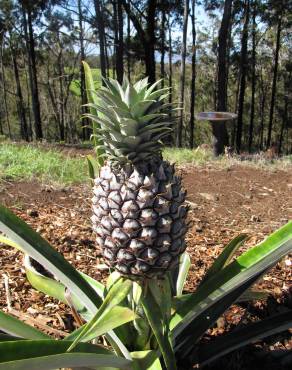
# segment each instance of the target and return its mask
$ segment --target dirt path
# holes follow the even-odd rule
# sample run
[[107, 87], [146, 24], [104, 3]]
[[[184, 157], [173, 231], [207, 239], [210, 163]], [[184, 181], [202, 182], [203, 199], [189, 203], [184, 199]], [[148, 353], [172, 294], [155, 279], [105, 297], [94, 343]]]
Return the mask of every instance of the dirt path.
[[[208, 267], [219, 253], [225, 243], [240, 232], [247, 232], [251, 237], [244, 248], [253, 245], [292, 218], [292, 173], [277, 170], [273, 172], [239, 166], [224, 170], [217, 170], [204, 168], [186, 167], [180, 169], [188, 192], [191, 226], [187, 237], [188, 249], [192, 259], [191, 273], [186, 290], [193, 290], [200, 280]], [[99, 270], [96, 265], [103, 263], [102, 257], [95, 245], [90, 222], [90, 203], [91, 193], [88, 185], [59, 189], [34, 183], [16, 183], [0, 182], [0, 202], [10, 208], [35, 228], [71, 261], [75, 266], [99, 280], [104, 280], [106, 272]], [[73, 323], [72, 316], [65, 306], [33, 290], [27, 282], [22, 267], [22, 258], [20, 254], [3, 246], [0, 250], [0, 275], [8, 276], [12, 305], [15, 310], [26, 313], [48, 326], [61, 331], [71, 330]], [[232, 307], [214, 329], [210, 330], [204, 340], [208, 340], [209, 336], [221, 334], [239, 323], [246, 323], [292, 307], [291, 290], [292, 283], [291, 268], [292, 259], [287, 256], [257, 284], [272, 294], [267, 301]], [[287, 333], [281, 336], [227, 356], [210, 369], [220, 365], [228, 369], [258, 369], [263, 360], [261, 356], [266, 352], [267, 369], [274, 369], [273, 361], [270, 357], [273, 350], [282, 350], [292, 348], [291, 334]], [[4, 285], [0, 281], [0, 307], [7, 308], [7, 296]]]

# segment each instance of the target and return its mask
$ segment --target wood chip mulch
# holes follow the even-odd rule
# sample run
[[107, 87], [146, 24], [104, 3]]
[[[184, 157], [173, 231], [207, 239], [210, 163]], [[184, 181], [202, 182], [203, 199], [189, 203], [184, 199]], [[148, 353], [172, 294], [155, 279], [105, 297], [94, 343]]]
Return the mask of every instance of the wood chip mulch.
[[[212, 168], [179, 167], [187, 189], [191, 226], [187, 236], [188, 250], [191, 256], [192, 264], [185, 291], [194, 291], [209, 267], [227, 242], [240, 233], [247, 233], [251, 236], [239, 253], [262, 240], [273, 231], [292, 219], [292, 174], [287, 171], [269, 171], [252, 168], [238, 167], [216, 170]], [[44, 185], [34, 182], [13, 182], [1, 181], [0, 186], [0, 202], [10, 208], [36, 230], [64, 255], [75, 267], [100, 281], [105, 281], [108, 272], [101, 268], [104, 263], [100, 251], [95, 244], [90, 222], [91, 208], [91, 188], [87, 185], [73, 186], [69, 188]], [[73, 330], [76, 324], [69, 308], [33, 289], [27, 281], [24, 272], [21, 253], [1, 245], [0, 252], [0, 308], [58, 338], [63, 338], [65, 334]], [[264, 290], [270, 294], [266, 300], [233, 305], [204, 336], [201, 342], [206, 343], [214, 337], [225, 333], [246, 324], [292, 308], [292, 255], [287, 255], [266, 275], [256, 284], [256, 288]], [[224, 357], [205, 368], [215, 369], [219, 368], [244, 370], [259, 369], [288, 369], [292, 362], [280, 365], [279, 358], [288, 351], [292, 351], [292, 329], [285, 332], [255, 343]]]

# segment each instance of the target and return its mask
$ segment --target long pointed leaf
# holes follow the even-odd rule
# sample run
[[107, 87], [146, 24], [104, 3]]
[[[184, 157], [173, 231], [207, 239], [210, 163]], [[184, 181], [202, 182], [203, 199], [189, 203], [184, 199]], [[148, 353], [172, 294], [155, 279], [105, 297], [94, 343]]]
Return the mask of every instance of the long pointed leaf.
[[292, 222], [290, 222], [275, 232], [259, 245], [244, 253], [233, 262], [213, 276], [207, 283], [202, 286], [194, 293], [189, 296], [189, 298], [181, 308], [180, 312], [173, 317], [171, 324], [171, 328], [175, 328], [173, 332], [174, 338], [178, 335], [203, 311], [246, 282], [270, 268], [281, 258], [288, 253], [292, 248]]
[[254, 278], [243, 284], [233, 291], [231, 291], [228, 295], [224, 296], [214, 304], [203, 310], [196, 316], [196, 319], [191, 322], [188, 327], [183, 330], [181, 334], [177, 337], [176, 342], [175, 351], [178, 351], [180, 357], [185, 358], [191, 354], [194, 349], [196, 344], [201, 337], [206, 331], [210, 327], [214, 324], [214, 323], [236, 299], [239, 296], [252, 284], [258, 279], [261, 274], [254, 276]]
[[101, 321], [106, 314], [110, 312], [112, 308], [113, 308], [119, 304], [125, 299], [129, 292], [132, 287], [132, 281], [128, 280], [121, 279], [117, 281], [112, 288], [111, 288], [101, 306], [91, 321], [87, 324], [79, 335], [67, 351], [71, 351], [78, 343], [78, 342], [86, 340], [87, 341], [93, 339], [99, 335], [100, 329]]
[[0, 205], [0, 230], [18, 244], [30, 256], [36, 260], [57, 277], [71, 291], [78, 296], [88, 309], [93, 312], [96, 312], [97, 307], [101, 305], [101, 300], [90, 286], [61, 254], [56, 251], [50, 244], [34, 231], [23, 221], [6, 208]]
[[137, 370], [162, 370], [162, 368], [157, 351], [151, 350], [147, 350], [149, 351], [141, 351], [131, 352], [131, 355], [134, 361], [134, 369]]
[[248, 235], [244, 234], [240, 234], [230, 241], [225, 247], [223, 251], [215, 261], [211, 267], [209, 269], [204, 277], [203, 281], [202, 281], [201, 285], [205, 283], [208, 279], [225, 267], [230, 261], [230, 260], [234, 254], [243, 243], [247, 240], [248, 236]]
[[[112, 308], [109, 312], [103, 315], [99, 321], [98, 325], [94, 331], [93, 337], [95, 338], [104, 334], [111, 330], [112, 330], [128, 322], [132, 321], [138, 317], [133, 311], [128, 308], [124, 307], [117, 306]], [[67, 336], [65, 339], [66, 340], [74, 341], [81, 333], [84, 328], [87, 324], [85, 325]], [[88, 338], [91, 338], [90, 334], [88, 337], [86, 336], [83, 337], [82, 341], [88, 341]]]
[[47, 370], [66, 367], [79, 367], [83, 366], [92, 367], [104, 366], [125, 369], [130, 368], [130, 361], [115, 356], [108, 350], [102, 347], [85, 343], [79, 343], [74, 352], [70, 353], [65, 352], [72, 342], [51, 340], [21, 340], [19, 341], [0, 342], [0, 370]]
[[29, 325], [28, 325], [14, 317], [5, 313], [1, 311], [0, 312], [0, 329], [6, 333], [10, 334], [10, 335], [22, 338], [29, 339], [50, 339], [50, 336], [44, 333]]
[[[10, 238], [14, 242], [21, 247], [22, 250], [37, 261], [57, 277], [69, 290], [71, 292], [79, 298], [81, 302], [85, 305], [92, 314], [95, 314], [102, 301], [91, 286], [89, 284], [74, 268], [71, 264], [64, 259], [63, 256], [50, 246], [50, 244], [34, 231], [23, 221], [6, 208], [0, 205], [0, 230]], [[111, 344], [120, 350], [126, 358], [130, 359], [130, 354], [129, 352], [114, 332], [109, 332], [108, 335]]]
[[177, 280], [176, 285], [176, 295], [180, 296], [182, 294], [184, 285], [185, 284], [189, 269], [191, 265], [190, 257], [188, 253], [184, 253], [181, 259], [181, 261], [179, 267], [179, 271]]
[[148, 321], [156, 338], [158, 344], [164, 360], [166, 368], [169, 370], [176, 370], [176, 362], [174, 354], [168, 333], [169, 332], [164, 332], [163, 319], [160, 308], [156, 302], [150, 290], [148, 289], [145, 296], [141, 296], [141, 303]]
[[199, 351], [200, 364], [204, 365], [224, 355], [250, 343], [286, 330], [292, 327], [292, 309], [290, 311], [278, 314], [255, 323], [250, 324], [240, 329], [236, 329], [230, 333], [212, 341], [206, 346], [202, 346]]

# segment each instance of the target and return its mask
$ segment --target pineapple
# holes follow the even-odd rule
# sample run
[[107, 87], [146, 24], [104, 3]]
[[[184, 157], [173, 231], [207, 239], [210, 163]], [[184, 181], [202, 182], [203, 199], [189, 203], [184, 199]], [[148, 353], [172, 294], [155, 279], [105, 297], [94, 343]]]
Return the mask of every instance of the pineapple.
[[161, 152], [162, 144], [161, 139], [171, 132], [169, 118], [167, 112], [168, 104], [163, 104], [163, 100], [168, 94], [168, 89], [154, 90], [158, 83], [149, 86], [146, 78], [132, 85], [126, 79], [121, 86], [117, 81], [110, 79], [105, 81], [106, 86], [99, 89], [97, 93], [98, 104], [91, 104], [91, 108], [99, 114], [90, 114], [90, 118], [98, 123], [99, 127], [96, 134], [98, 141], [104, 144], [98, 148], [104, 151], [106, 160], [100, 169], [99, 175], [94, 181], [93, 213], [92, 220], [97, 243], [102, 248], [105, 262], [121, 274], [131, 278], [162, 278], [167, 271], [174, 268], [178, 265], [180, 256], [184, 251], [186, 247], [185, 241], [187, 208], [184, 203], [186, 192], [182, 188], [180, 177], [175, 175], [174, 166], [163, 160]]

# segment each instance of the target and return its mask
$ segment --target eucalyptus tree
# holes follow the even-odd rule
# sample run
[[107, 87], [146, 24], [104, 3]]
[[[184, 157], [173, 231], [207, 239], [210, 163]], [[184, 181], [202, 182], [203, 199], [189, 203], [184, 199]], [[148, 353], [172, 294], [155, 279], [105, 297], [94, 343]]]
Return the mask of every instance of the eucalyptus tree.
[[189, 0], [185, 0], [184, 3], [184, 12], [183, 31], [182, 36], [181, 59], [180, 83], [179, 101], [180, 115], [178, 123], [176, 139], [176, 143], [177, 147], [181, 147], [182, 145], [182, 134], [184, 114], [184, 105], [185, 83], [185, 68], [186, 60], [187, 38], [188, 21], [189, 13]]
[[196, 16], [195, 12], [196, 6], [196, 0], [192, 0], [191, 3], [191, 14], [192, 36], [192, 59], [191, 63], [192, 67], [191, 87], [190, 108], [190, 119], [189, 123], [190, 129], [190, 140], [189, 145], [191, 149], [193, 148], [194, 144], [194, 128], [195, 115], [194, 113], [195, 109], [195, 105], [196, 83], [196, 46], [196, 22], [195, 18]]
[[28, 0], [19, 0], [19, 4], [21, 8], [22, 14], [22, 18], [24, 34], [25, 42], [26, 46], [29, 70], [29, 78], [31, 94], [33, 115], [34, 119], [34, 134], [36, 139], [38, 140], [43, 138], [43, 131], [42, 127], [40, 106], [39, 95], [38, 78], [37, 73], [37, 65], [35, 47], [36, 40], [35, 42], [34, 26], [33, 24], [35, 19], [40, 16], [41, 12], [45, 7], [47, 2], [43, 0], [34, 1]]
[[42, 38], [42, 42], [46, 50], [46, 54], [51, 63], [46, 64], [46, 71], [47, 79], [46, 84], [48, 95], [52, 105], [52, 115], [57, 125], [58, 138], [62, 141], [72, 141], [75, 133], [76, 129], [72, 124], [72, 120], [68, 119], [69, 114], [67, 105], [70, 91], [70, 86], [75, 75], [76, 66], [78, 62], [79, 54], [74, 51], [75, 42], [78, 37], [74, 32], [74, 22], [68, 11], [55, 10], [46, 12], [47, 29]]
[[123, 16], [123, 9], [121, 1], [116, 0], [112, 0], [113, 9], [114, 41], [115, 66], [114, 64], [117, 76], [117, 80], [122, 84], [124, 72], [124, 42], [123, 37], [124, 29], [123, 25], [124, 21]]
[[[10, 8], [10, 1], [3, 1], [3, 4], [1, 4], [0, 23], [1, 28], [0, 29], [0, 67], [1, 65], [0, 71], [0, 75], [2, 95], [2, 102], [1, 111], [4, 110], [3, 114], [5, 117], [7, 127], [7, 131], [10, 138], [11, 138], [11, 128], [9, 112], [7, 100], [7, 95], [6, 78], [4, 64], [4, 51], [5, 39], [5, 35], [9, 26], [9, 22], [6, 17], [7, 12], [9, 12]], [[1, 133], [3, 133], [3, 126], [1, 121]], [[0, 112], [0, 113], [2, 117], [2, 112]]]
[[156, 38], [155, 31], [155, 24], [157, 5], [157, 0], [147, 0], [146, 2], [136, 1], [121, 0], [124, 8], [128, 15], [136, 31], [140, 41], [144, 50], [144, 59], [146, 71], [146, 74], [149, 78], [149, 82], [151, 83], [155, 82], [156, 78], [155, 51]]
[[252, 62], [252, 80], [251, 85], [252, 83], [251, 90], [251, 106], [250, 117], [249, 130], [248, 147], [250, 153], [252, 149], [253, 139], [254, 128], [255, 108], [255, 102], [256, 80], [256, 36], [257, 28], [256, 21], [257, 11], [258, 3], [257, 5], [257, 0], [253, 0], [252, 3], [252, 58], [251, 56]]
[[279, 66], [279, 57], [281, 45], [281, 41], [283, 30], [286, 26], [287, 27], [291, 26], [291, 16], [292, 6], [291, 1], [287, 0], [272, 0], [267, 2], [263, 16], [263, 20], [265, 20], [269, 26], [275, 28], [275, 47], [274, 52], [273, 77], [271, 95], [268, 130], [267, 139], [267, 149], [272, 145], [272, 134], [274, 117], [275, 103], [277, 91], [278, 70]]
[[238, 118], [237, 122], [236, 143], [236, 148], [237, 152], [240, 152], [242, 144], [243, 120], [243, 115], [245, 95], [246, 85], [246, 77], [248, 65], [247, 66], [248, 46], [248, 30], [250, 14], [250, 0], [244, 0], [244, 23], [242, 32], [241, 45], [240, 68], [240, 84], [238, 106]]
[[103, 5], [102, 1], [98, 0], [94, 0], [95, 18], [96, 26], [98, 31], [99, 43], [100, 64], [101, 72], [102, 77], [106, 78], [106, 54], [105, 33], [104, 19], [103, 10]]

